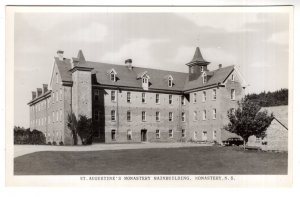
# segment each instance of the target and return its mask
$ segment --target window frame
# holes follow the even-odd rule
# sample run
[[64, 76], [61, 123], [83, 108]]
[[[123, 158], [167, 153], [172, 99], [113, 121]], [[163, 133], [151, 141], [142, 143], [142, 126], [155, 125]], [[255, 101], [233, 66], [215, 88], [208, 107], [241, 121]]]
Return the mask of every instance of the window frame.
[[160, 104], [160, 94], [156, 93], [155, 99], [155, 103], [158, 104]]
[[197, 92], [193, 93], [193, 103], [197, 103], [197, 93], [195, 93]]
[[116, 102], [116, 90], [111, 90], [111, 100], [112, 102]]
[[214, 121], [217, 117], [217, 112], [216, 108], [213, 108], [212, 113], [213, 111], [212, 116], [213, 114], [212, 119], [214, 119]]
[[[168, 137], [171, 138], [175, 137], [174, 136], [173, 129], [169, 129], [168, 133]], [[171, 134], [171, 135], [170, 136], [170, 134]]]
[[142, 111], [142, 122], [146, 122], [147, 120], [146, 115], [146, 111]]
[[193, 121], [197, 121], [198, 119], [198, 115], [197, 111], [194, 111], [193, 114]]
[[128, 141], [132, 141], [132, 131], [133, 130], [129, 129], [127, 131], [127, 139]]
[[236, 94], [235, 89], [231, 89], [231, 100], [236, 100]]
[[110, 73], [110, 80], [114, 82], [116, 82], [116, 73], [112, 70]]
[[111, 121], [114, 122], [116, 121], [116, 110], [111, 110]]
[[169, 94], [169, 104], [172, 105], [173, 103], [173, 95], [171, 94]]
[[185, 112], [182, 112], [181, 116], [182, 115], [181, 121], [182, 119], [182, 122], [185, 122], [186, 120], [186, 116]]
[[116, 141], [116, 129], [111, 129], [111, 141]]
[[127, 103], [131, 103], [131, 92], [128, 91], [127, 94], [127, 98], [126, 96], [127, 100]]
[[207, 114], [206, 110], [203, 110], [202, 113], [202, 119], [203, 121], [207, 120]]
[[156, 129], [155, 134], [156, 139], [160, 139], [160, 130], [158, 129]]
[[217, 100], [217, 90], [216, 89], [212, 89], [212, 100]]
[[181, 133], [181, 137], [184, 138], [186, 137], [186, 129], [182, 129]]
[[144, 92], [142, 92], [142, 103], [147, 103], [146, 100], [146, 93]]
[[202, 91], [202, 102], [206, 102], [207, 98], [207, 96], [206, 91]]
[[173, 87], [173, 79], [170, 75], [168, 78], [168, 87]]
[[157, 110], [155, 114], [156, 118], [155, 118], [158, 123], [160, 120], [160, 112], [158, 111]]
[[96, 89], [94, 91], [94, 99], [95, 101], [99, 101], [99, 91], [100, 90]]
[[[169, 122], [172, 122], [173, 120], [173, 112], [169, 112]], [[170, 118], [171, 118], [171, 119], [170, 120]]]
[[129, 109], [126, 114], [127, 120], [127, 122], [131, 122], [132, 120], [131, 111]]

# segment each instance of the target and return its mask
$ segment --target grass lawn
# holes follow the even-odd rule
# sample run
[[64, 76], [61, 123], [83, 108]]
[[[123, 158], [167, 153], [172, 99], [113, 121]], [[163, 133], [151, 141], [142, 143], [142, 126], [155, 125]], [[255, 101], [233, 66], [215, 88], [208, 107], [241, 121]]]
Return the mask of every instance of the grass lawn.
[[287, 174], [287, 166], [288, 154], [284, 153], [245, 151], [237, 148], [227, 147], [191, 147], [187, 148], [170, 148], [148, 149], [115, 150], [80, 152], [38, 152], [18, 157], [14, 159], [14, 171], [15, 175], [141, 175], [145, 174], [154, 175], [160, 174], [165, 175], [175, 174], [180, 175], [187, 174], [185, 175], [240, 174], [249, 174], [253, 175], [260, 174]]

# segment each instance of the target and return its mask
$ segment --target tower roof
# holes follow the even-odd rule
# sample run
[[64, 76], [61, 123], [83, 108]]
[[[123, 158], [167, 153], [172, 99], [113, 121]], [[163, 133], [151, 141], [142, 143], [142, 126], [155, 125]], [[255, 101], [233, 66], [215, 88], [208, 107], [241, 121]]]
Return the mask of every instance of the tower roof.
[[86, 61], [84, 56], [82, 50], [79, 50], [78, 53], [77, 57], [80, 63], [81, 62], [85, 62]]
[[211, 62], [207, 62], [206, 59], [205, 61], [200, 51], [199, 47], [197, 47], [194, 55], [192, 60], [188, 63], [187, 62], [188, 67], [189, 65], [198, 64], [206, 65], [210, 63]]

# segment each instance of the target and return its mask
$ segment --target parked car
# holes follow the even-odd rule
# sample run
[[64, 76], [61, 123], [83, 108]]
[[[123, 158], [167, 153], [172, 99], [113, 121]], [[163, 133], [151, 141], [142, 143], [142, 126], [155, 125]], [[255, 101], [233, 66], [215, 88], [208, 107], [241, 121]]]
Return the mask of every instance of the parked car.
[[226, 139], [228, 140], [223, 141], [223, 144], [226, 146], [234, 146], [232, 145], [238, 146], [243, 145], [244, 141], [239, 138], [235, 137], [231, 138]]

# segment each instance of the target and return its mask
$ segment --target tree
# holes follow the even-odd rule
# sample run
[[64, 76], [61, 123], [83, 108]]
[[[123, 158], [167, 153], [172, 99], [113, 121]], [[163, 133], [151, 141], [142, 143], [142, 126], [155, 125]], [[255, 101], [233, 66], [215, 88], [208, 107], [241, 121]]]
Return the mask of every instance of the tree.
[[77, 119], [74, 113], [70, 113], [72, 114], [68, 114], [68, 120], [67, 125], [68, 127], [71, 131], [72, 132], [73, 144], [76, 145], [78, 144], [78, 139], [77, 126], [78, 122], [77, 124]]
[[92, 143], [93, 133], [93, 128], [92, 119], [87, 117], [83, 115], [79, 115], [79, 119], [77, 125], [77, 132], [80, 138], [81, 138], [82, 144], [87, 145], [85, 144], [90, 144]]
[[93, 139], [93, 128], [92, 119], [87, 117], [83, 115], [79, 115], [78, 121], [74, 113], [68, 115], [68, 121], [67, 125], [70, 130], [71, 130], [73, 139], [73, 143], [74, 145], [81, 144], [85, 145], [87, 144], [91, 144]]
[[269, 116], [267, 110], [260, 112], [261, 107], [257, 104], [246, 99], [245, 99], [240, 102], [239, 103], [239, 108], [236, 110], [229, 110], [227, 114], [227, 115], [229, 119], [229, 123], [225, 127], [226, 130], [232, 133], [234, 133], [242, 137], [244, 142], [244, 147], [245, 149], [245, 145], [248, 141], [248, 138], [253, 135], [257, 137], [259, 137], [264, 138], [266, 134], [265, 133], [266, 130], [270, 124], [273, 119], [273, 114], [270, 115]]

